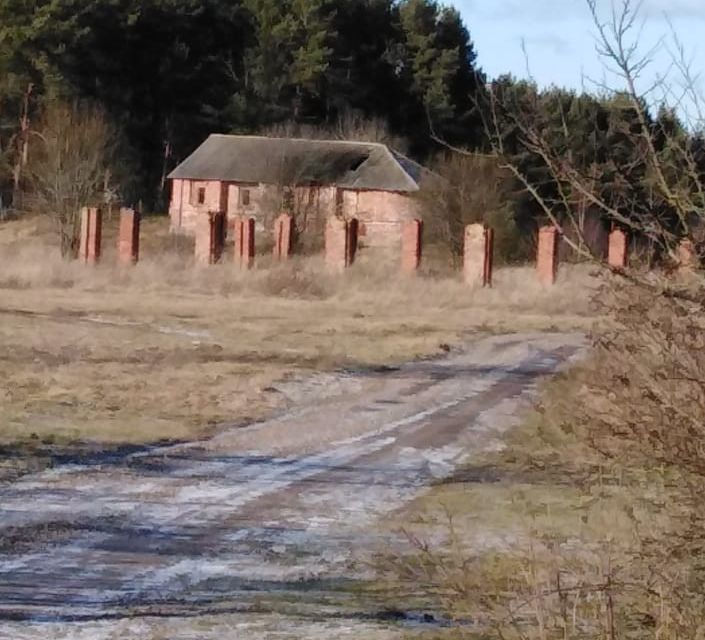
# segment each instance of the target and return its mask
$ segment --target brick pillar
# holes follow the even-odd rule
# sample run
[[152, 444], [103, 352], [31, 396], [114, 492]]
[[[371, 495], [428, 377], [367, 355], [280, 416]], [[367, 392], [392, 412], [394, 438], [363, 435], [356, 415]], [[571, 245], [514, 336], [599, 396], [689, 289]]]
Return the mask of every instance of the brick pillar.
[[195, 259], [197, 264], [206, 265], [215, 264], [221, 259], [223, 251], [225, 230], [225, 214], [222, 212], [209, 212], [206, 214], [198, 214], [196, 221]]
[[118, 262], [123, 265], [129, 265], [137, 263], [139, 258], [140, 213], [134, 210], [127, 208], [121, 208], [120, 213], [120, 220], [118, 242]]
[[325, 232], [325, 260], [329, 270], [341, 272], [349, 265], [348, 239], [348, 225], [346, 221], [336, 217], [330, 217], [327, 221]]
[[416, 219], [405, 221], [402, 226], [401, 243], [401, 269], [403, 273], [410, 274], [415, 274], [420, 266], [422, 254], [422, 245], [423, 223], [421, 220]]
[[543, 285], [553, 285], [556, 281], [558, 261], [558, 230], [553, 226], [546, 226], [539, 229], [538, 240], [537, 263], [537, 269], [539, 280]]
[[485, 257], [483, 281], [483, 286], [492, 287], [493, 283], [494, 251], [495, 232], [493, 228], [485, 227], [485, 251], [484, 253]]
[[98, 208], [92, 208], [84, 207], [81, 212], [81, 230], [79, 256], [79, 260], [87, 264], [96, 264], [100, 261], [102, 236], [102, 211]]
[[609, 234], [608, 249], [608, 263], [610, 267], [617, 269], [623, 269], [627, 266], [628, 254], [628, 238], [626, 233], [619, 229], [615, 229]]
[[355, 261], [358, 248], [359, 228], [360, 226], [358, 220], [353, 218], [347, 222], [346, 239], [346, 266], [351, 266]]
[[679, 270], [690, 271], [694, 270], [698, 261], [696, 249], [694, 243], [688, 239], [684, 239], [679, 243], [677, 251], [678, 265]]
[[236, 217], [233, 222], [234, 240], [234, 262], [242, 269], [250, 269], [254, 266], [255, 250], [255, 218], [250, 218]]
[[494, 231], [481, 224], [471, 224], [466, 227], [464, 241], [464, 279], [467, 284], [474, 286], [491, 286], [492, 280]]
[[293, 220], [290, 215], [283, 213], [275, 220], [274, 227], [274, 256], [275, 260], [288, 260], [291, 251], [293, 234]]

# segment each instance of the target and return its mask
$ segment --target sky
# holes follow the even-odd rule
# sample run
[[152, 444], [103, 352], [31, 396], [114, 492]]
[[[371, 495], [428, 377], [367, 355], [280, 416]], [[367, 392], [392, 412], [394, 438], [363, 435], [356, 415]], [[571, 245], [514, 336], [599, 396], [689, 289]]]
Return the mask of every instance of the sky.
[[[596, 31], [585, 0], [447, 0], [459, 9], [474, 41], [480, 66], [492, 77], [508, 72], [518, 77], [530, 75], [540, 86], [557, 85], [578, 89], [595, 87], [589, 79], [615, 85], [616, 79], [608, 74], [595, 50]], [[639, 39], [645, 52], [658, 44], [653, 63], [641, 80], [642, 90], [652, 85], [656, 78], [670, 72], [671, 85], [677, 89], [681, 80], [671, 67], [671, 53], [674, 49], [669, 21], [683, 46], [694, 73], [704, 75], [698, 82], [699, 89], [705, 89], [705, 0], [642, 0], [641, 17], [638, 25], [641, 35]], [[605, 19], [609, 17], [612, 0], [597, 0], [600, 13]], [[523, 41], [527, 54], [522, 49]]]

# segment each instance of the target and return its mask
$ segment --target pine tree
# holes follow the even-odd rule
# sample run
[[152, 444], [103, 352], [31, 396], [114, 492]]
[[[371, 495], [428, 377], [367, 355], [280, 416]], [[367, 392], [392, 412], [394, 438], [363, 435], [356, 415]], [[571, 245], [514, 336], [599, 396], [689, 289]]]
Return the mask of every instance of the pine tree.
[[444, 119], [452, 115], [453, 110], [450, 92], [450, 83], [460, 66], [460, 51], [458, 46], [440, 46], [438, 34], [439, 8], [436, 2], [428, 0], [405, 0], [399, 7], [401, 25], [404, 35], [405, 56], [404, 65], [414, 91], [420, 98], [431, 117]]

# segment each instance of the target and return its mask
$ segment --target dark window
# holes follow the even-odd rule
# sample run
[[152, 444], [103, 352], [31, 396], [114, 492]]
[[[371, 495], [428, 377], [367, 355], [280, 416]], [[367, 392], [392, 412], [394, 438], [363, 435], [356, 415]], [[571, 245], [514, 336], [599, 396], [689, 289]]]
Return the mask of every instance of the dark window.
[[239, 192], [240, 194], [240, 203], [241, 205], [246, 207], [250, 205], [250, 199], [251, 195], [249, 189], [243, 189], [241, 188]]
[[283, 204], [284, 210], [288, 212], [292, 212], [294, 208], [294, 192], [290, 189], [286, 189], [284, 193], [283, 200]]
[[197, 196], [197, 203], [200, 205], [204, 204], [206, 200], [206, 188], [202, 187], [198, 189]]

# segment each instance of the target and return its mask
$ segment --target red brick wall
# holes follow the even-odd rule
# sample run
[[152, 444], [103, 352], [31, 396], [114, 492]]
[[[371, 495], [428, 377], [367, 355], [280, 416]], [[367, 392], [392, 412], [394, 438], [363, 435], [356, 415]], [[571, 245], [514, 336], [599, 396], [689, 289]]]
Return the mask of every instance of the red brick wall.
[[539, 281], [545, 285], [553, 285], [556, 281], [558, 262], [558, 232], [554, 226], [547, 226], [540, 228], [538, 236], [537, 265], [537, 270]]
[[[171, 230], [192, 234], [196, 232], [197, 219], [201, 216], [213, 211], [227, 211], [228, 203], [228, 184], [217, 181], [172, 180], [172, 197], [170, 205]], [[204, 189], [204, 201], [200, 203], [198, 197], [200, 189]]]
[[464, 281], [471, 286], [490, 286], [492, 282], [493, 256], [494, 246], [494, 231], [481, 224], [471, 224], [466, 227], [464, 241]]
[[418, 218], [420, 210], [416, 200], [408, 194], [378, 191], [362, 191], [342, 190], [342, 215], [347, 218], [355, 218], [359, 220], [360, 226], [360, 247], [395, 247], [400, 245], [403, 221]]
[[419, 268], [421, 262], [422, 252], [422, 242], [423, 224], [421, 220], [415, 219], [404, 222], [402, 227], [401, 250], [401, 269], [403, 273], [410, 274], [415, 274]]
[[284, 260], [288, 259], [292, 248], [293, 230], [293, 218], [289, 215], [285, 213], [277, 217], [274, 224], [274, 246], [273, 253], [275, 260]]
[[328, 219], [325, 230], [325, 258], [327, 267], [334, 272], [342, 272], [349, 264], [350, 257], [349, 246], [350, 239], [349, 234], [349, 226], [347, 221], [333, 216]]
[[627, 267], [628, 251], [628, 238], [626, 232], [616, 229], [609, 234], [608, 247], [608, 264], [614, 268], [621, 269]]
[[199, 215], [196, 220], [195, 235], [195, 259], [197, 264], [203, 265], [216, 264], [221, 258], [223, 253], [225, 233], [225, 214], [222, 212], [207, 212], [202, 215]]
[[255, 219], [251, 217], [245, 217], [237, 216], [232, 221], [232, 225], [234, 245], [233, 254], [235, 263], [242, 269], [250, 269], [254, 266], [255, 252]]
[[[399, 247], [403, 221], [420, 217], [419, 207], [414, 197], [403, 193], [338, 189], [332, 186], [307, 186], [294, 188], [293, 197], [298, 226], [305, 219], [308, 233], [322, 233], [327, 219], [337, 213], [348, 219], [357, 218], [360, 223], [360, 247]], [[250, 216], [255, 218], [258, 231], [271, 231], [274, 220], [283, 209], [283, 189], [277, 186], [180, 180], [173, 180], [170, 206], [171, 230], [192, 234], [195, 230], [196, 218], [199, 214], [217, 210], [226, 211], [229, 219], [238, 216]], [[204, 203], [199, 205], [195, 199], [199, 188], [206, 188], [206, 198]], [[240, 192], [246, 188], [249, 192], [249, 205], [244, 205]]]
[[140, 214], [132, 209], [122, 208], [120, 212], [120, 219], [118, 241], [118, 260], [120, 264], [127, 265], [138, 263], [139, 254]]
[[96, 208], [83, 208], [81, 212], [81, 231], [79, 253], [79, 260], [88, 264], [96, 264], [100, 261], [102, 241], [102, 213], [100, 209]]

